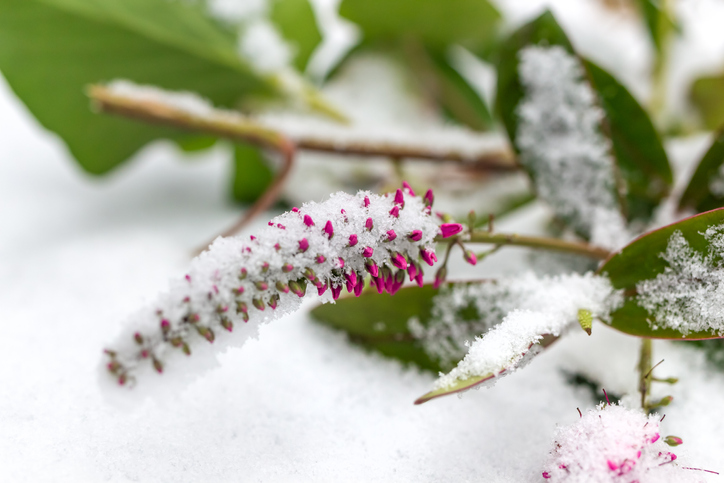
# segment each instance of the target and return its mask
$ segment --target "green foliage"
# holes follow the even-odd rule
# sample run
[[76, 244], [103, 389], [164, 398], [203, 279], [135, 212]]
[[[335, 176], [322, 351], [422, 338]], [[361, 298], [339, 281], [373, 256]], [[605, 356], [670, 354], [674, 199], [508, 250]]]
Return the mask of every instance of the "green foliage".
[[606, 71], [589, 61], [584, 61], [592, 86], [598, 94], [599, 99], [606, 115], [606, 126], [611, 139], [618, 168], [626, 183], [627, 189], [626, 201], [629, 220], [637, 220], [648, 221], [656, 208], [669, 193], [673, 180], [670, 165], [660, 137], [647, 113], [625, 87]]
[[315, 319], [323, 324], [346, 332], [354, 343], [400, 361], [414, 364], [421, 368], [437, 372], [445, 369], [425, 352], [422, 346], [410, 333], [408, 322], [414, 316], [425, 326], [430, 322], [433, 297], [437, 294], [438, 290], [426, 285], [422, 287], [411, 287], [403, 288], [392, 297], [387, 294], [379, 294], [374, 291], [367, 290], [359, 297], [348, 296], [341, 298], [334, 304], [319, 305], [310, 313]]
[[711, 189], [712, 183], [715, 179], [720, 178], [718, 174], [721, 167], [724, 162], [724, 132], [720, 132], [717, 136], [708, 150], [702, 158], [685, 191], [681, 197], [679, 205], [680, 209], [690, 208], [700, 212], [711, 210], [720, 207], [724, 205], [724, 196], [720, 193], [712, 193]]
[[191, 153], [208, 149], [215, 145], [218, 139], [216, 137], [199, 135], [200, 136], [189, 136], [176, 139], [176, 144], [185, 152]]
[[706, 128], [712, 130], [720, 129], [724, 124], [724, 74], [720, 74], [716, 76], [703, 77], [696, 80], [692, 85], [690, 93], [690, 98], [694, 106], [698, 111]]
[[640, 337], [666, 339], [702, 339], [717, 338], [718, 336], [709, 332], [690, 332], [685, 336], [679, 331], [669, 328], [652, 329], [646, 320], [653, 320], [653, 316], [637, 303], [636, 284], [641, 281], [654, 278], [665, 270], [668, 265], [666, 261], [661, 258], [660, 254], [665, 252], [671, 235], [676, 231], [680, 231], [693, 250], [703, 254], [707, 253], [708, 243], [703, 234], [707, 228], [724, 223], [724, 209], [719, 209], [691, 217], [643, 235], [609, 258], [598, 271], [609, 277], [614, 288], [624, 290], [625, 301], [623, 306], [612, 314], [612, 327], [625, 333]]
[[666, 8], [662, 8], [661, 1], [657, 0], [636, 0], [643, 16], [651, 39], [656, 50], [660, 54], [665, 50], [668, 37], [673, 32], [678, 31], [679, 27], [671, 16]]
[[322, 40], [321, 36], [312, 7], [308, 0], [275, 0], [272, 5], [271, 12], [271, 19], [282, 35], [292, 46], [295, 50], [294, 64], [300, 71], [304, 71], [313, 52]]
[[91, 112], [84, 90], [87, 84], [121, 78], [174, 90], [189, 90], [208, 98], [216, 105], [231, 107], [248, 94], [273, 95], [274, 90], [269, 82], [253, 72], [236, 55], [234, 34], [225, 30], [209, 19], [192, 3], [160, 0], [0, 0], [0, 69], [11, 87], [42, 125], [60, 136], [84, 169], [89, 173], [102, 174], [117, 166], [149, 141], [160, 138], [178, 139], [188, 136], [174, 129], [151, 126], [124, 119], [97, 115]]
[[264, 157], [263, 152], [260, 148], [249, 145], [236, 145], [234, 151], [234, 162], [232, 192], [233, 198], [237, 201], [247, 203], [252, 203], [264, 193], [273, 180], [273, 175]]
[[453, 44], [459, 44], [475, 52], [486, 47], [495, 37], [500, 16], [497, 10], [486, 0], [447, 0], [443, 2], [438, 0], [343, 0], [340, 7], [340, 14], [358, 25], [362, 30], [365, 42], [395, 42], [402, 38], [410, 38], [420, 41], [425, 45], [440, 48]]

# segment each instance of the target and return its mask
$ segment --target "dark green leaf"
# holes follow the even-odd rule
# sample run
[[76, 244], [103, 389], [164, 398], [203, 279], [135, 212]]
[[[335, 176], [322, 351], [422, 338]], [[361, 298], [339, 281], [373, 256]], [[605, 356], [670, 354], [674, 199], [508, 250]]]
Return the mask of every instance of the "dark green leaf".
[[188, 136], [176, 140], [176, 144], [185, 152], [195, 152], [207, 149], [213, 146], [216, 142], [217, 138], [210, 136]]
[[[717, 179], [719, 184], [724, 183], [724, 180], [719, 173], [721, 167], [724, 162], [724, 132], [720, 132], [717, 136], [709, 149], [701, 160], [685, 191], [681, 197], [679, 207], [682, 209], [694, 209], [698, 212], [707, 211], [720, 207], [724, 205], [724, 186], [717, 189]], [[712, 185], [715, 189], [713, 194]]]
[[559, 25], [550, 11], [543, 12], [543, 14], [522, 27], [514, 33], [510, 37], [502, 46], [499, 55], [496, 108], [502, 120], [514, 148], [518, 152], [516, 141], [518, 123], [517, 108], [524, 95], [518, 72], [520, 50], [531, 45], [538, 45], [547, 46], [558, 45], [575, 54], [572, 46], [565, 33]]
[[271, 18], [280, 31], [282, 35], [295, 49], [294, 65], [303, 72], [313, 52], [322, 40], [321, 34], [318, 28], [313, 9], [308, 0], [275, 0], [272, 5]]
[[176, 138], [187, 136], [174, 129], [150, 126], [123, 119], [92, 114], [84, 89], [88, 84], [121, 78], [174, 90], [196, 91], [217, 105], [232, 107], [248, 93], [266, 94], [273, 93], [271, 85], [251, 71], [236, 55], [235, 37], [201, 14], [200, 7], [189, 2], [171, 2], [162, 0], [0, 0], [0, 69], [11, 87], [42, 125], [60, 135], [86, 171], [96, 174], [105, 173], [126, 159], [149, 141], [162, 137]]
[[485, 0], [343, 0], [340, 9], [340, 14], [360, 26], [366, 41], [396, 41], [401, 38], [414, 38], [429, 46], [442, 47], [452, 44], [458, 44], [475, 51], [482, 49], [495, 37], [500, 15], [493, 5]]
[[264, 157], [262, 150], [256, 147], [248, 145], [236, 145], [234, 153], [234, 167], [232, 193], [235, 200], [246, 203], [252, 203], [264, 193], [271, 183], [273, 179], [273, 174]]
[[690, 97], [693, 104], [701, 116], [706, 128], [713, 130], [720, 129], [724, 124], [724, 73], [716, 76], [698, 78], [692, 85], [690, 93]]
[[624, 289], [625, 302], [623, 306], [613, 313], [611, 327], [629, 334], [641, 337], [669, 339], [699, 339], [718, 338], [717, 335], [706, 331], [689, 333], [685, 336], [677, 330], [663, 327], [655, 330], [649, 325], [648, 320], [655, 321], [653, 315], [637, 303], [636, 283], [653, 278], [665, 271], [668, 264], [660, 255], [666, 251], [670, 238], [674, 232], [680, 231], [692, 249], [701, 254], [706, 254], [709, 248], [708, 242], [703, 235], [707, 228], [724, 223], [724, 208], [694, 216], [643, 235], [608, 259], [598, 271], [609, 277], [615, 289]]
[[606, 115], [606, 126], [612, 142], [617, 165], [627, 187], [627, 204], [629, 220], [649, 221], [654, 210], [667, 195], [672, 183], [672, 175], [668, 159], [660, 137], [647, 113], [625, 87], [606, 71], [589, 61], [584, 61], [592, 86], [597, 93]]
[[413, 76], [423, 91], [440, 106], [451, 119], [466, 125], [472, 129], [483, 130], [489, 129], [493, 124], [493, 120], [486, 103], [477, 91], [472, 88], [468, 82], [450, 63], [445, 51], [425, 47], [422, 43], [410, 40], [404, 43], [404, 59], [413, 72]]

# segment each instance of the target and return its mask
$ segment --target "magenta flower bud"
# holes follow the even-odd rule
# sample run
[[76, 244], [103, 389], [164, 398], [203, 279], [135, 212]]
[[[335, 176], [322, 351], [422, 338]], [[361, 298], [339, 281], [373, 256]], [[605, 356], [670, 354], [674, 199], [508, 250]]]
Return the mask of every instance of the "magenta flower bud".
[[160, 323], [161, 328], [163, 333], [167, 333], [170, 329], [170, 322], [166, 319], [162, 319]]
[[363, 251], [362, 253], [363, 257], [368, 258], [372, 256], [374, 252], [374, 249], [370, 247], [366, 247]]
[[261, 291], [265, 291], [268, 289], [268, 285], [267, 283], [262, 281], [257, 281], [259, 282], [255, 282], [255, 286], [257, 290]]
[[379, 268], [375, 262], [371, 260], [367, 260], [366, 262], [365, 260], [365, 267], [372, 277], [377, 277], [379, 273]]
[[421, 287], [424, 285], [423, 277], [423, 273], [422, 271], [418, 271], [417, 276], [416, 274], [415, 280], [420, 288]]
[[303, 238], [303, 239], [299, 241], [299, 246], [300, 252], [306, 252], [309, 247], [309, 243], [306, 238]]
[[248, 312], [248, 307], [246, 303], [244, 302], [237, 302], [237, 313], [244, 313]]
[[296, 212], [295, 213], [299, 212], [299, 209], [297, 207], [293, 207], [292, 210], [292, 212]]
[[345, 274], [345, 278], [347, 281], [347, 286], [348, 292], [352, 292], [352, 289], [356, 286], [357, 282], [357, 275], [355, 271], [351, 271]]
[[407, 269], [408, 264], [406, 259], [401, 253], [397, 252], [395, 252], [391, 259], [392, 264], [397, 268], [403, 270]]
[[328, 287], [327, 283], [317, 286], [318, 294], [319, 296], [323, 295], [326, 291]]
[[333, 300], [337, 300], [340, 296], [342, 289], [342, 285], [336, 285], [331, 287], [331, 291], [333, 296]]
[[364, 207], [369, 207], [370, 203], [370, 200], [368, 196], [365, 196], [364, 199], [363, 203]]
[[289, 293], [290, 289], [288, 285], [280, 281], [277, 281], [275, 285], [276, 289], [280, 292], [287, 293]]
[[470, 250], [466, 250], [463, 255], [465, 260], [466, 261], [470, 264], [472, 265], [476, 265], [477, 263], [477, 256]]
[[252, 235], [250, 235], [250, 239], [251, 241], [255, 241], [257, 239], [256, 236]]
[[385, 289], [384, 281], [382, 277], [377, 277], [373, 279], [375, 281], [375, 285], [379, 294], [383, 293]]
[[360, 278], [357, 284], [355, 285], [354, 290], [354, 296], [359, 297], [364, 287], [364, 279]]
[[420, 241], [422, 237], [423, 233], [421, 230], [413, 230], [408, 236], [408, 238], [412, 241]]
[[[268, 262], [263, 262], [261, 269], [262, 273], [264, 273], [268, 272], [270, 266]], [[218, 290], [217, 288], [217, 292], [218, 294]]]
[[324, 229], [324, 233], [327, 234], [328, 238], [331, 239], [334, 235], [334, 231], [332, 223], [328, 220], [325, 225]]
[[412, 281], [414, 280], [417, 273], [417, 267], [415, 263], [416, 262], [411, 261], [409, 264], [407, 269], [409, 277], [409, 280]]
[[395, 194], [394, 203], [400, 205], [404, 205], [404, 197], [403, 193], [401, 189], [397, 189]]
[[443, 239], [455, 235], [459, 233], [463, 230], [463, 225], [458, 223], [445, 223], [440, 226]]
[[369, 218], [366, 220], [365, 227], [368, 231], [371, 231], [373, 228], [374, 224], [372, 218]]
[[358, 243], [358, 238], [356, 234], [353, 234], [349, 236], [349, 247], [353, 247], [354, 246]]
[[326, 259], [323, 255], [319, 254], [321, 255], [317, 255], [317, 256], [315, 259], [315, 263], [320, 264], [325, 262], [326, 260]]
[[283, 225], [278, 223], [277, 226], [280, 229], [285, 229], [287, 228]]
[[252, 301], [253, 306], [258, 309], [258, 310], [263, 311], [265, 310], [265, 306], [264, 302], [260, 299], [256, 298], [253, 298]]
[[345, 264], [344, 258], [338, 257], [338, 268], [344, 268]]
[[274, 246], [275, 250], [278, 251], [281, 249], [281, 245], [278, 243], [277, 242]]
[[424, 203], [425, 201], [426, 206], [430, 207], [432, 206], [434, 201], [434, 197], [432, 189], [429, 189], [426, 193], [423, 198]]
[[143, 343], [143, 336], [139, 333], [141, 332], [135, 332], [134, 335], [134, 339], [137, 344], [142, 345]]
[[274, 226], [274, 223], [270, 221], [269, 223], [268, 221], [268, 226]]
[[414, 191], [409, 184], [405, 181], [402, 182], [403, 189], [407, 189], [409, 194], [412, 196], [415, 196], [415, 192]]
[[294, 268], [292, 264], [287, 263], [282, 266], [282, 271], [283, 273], [287, 273], [291, 272]]
[[315, 225], [310, 215], [304, 215], [303, 221], [306, 226], [309, 227], [313, 226]]
[[278, 294], [273, 295], [268, 302], [268, 306], [273, 310], [277, 309], [279, 297]]
[[239, 296], [243, 294], [245, 290], [243, 286], [239, 286], [238, 288], [233, 289], [233, 293], [237, 296]]
[[405, 277], [405, 272], [404, 270], [400, 270], [395, 274], [390, 293], [393, 295], [403, 286]]
[[289, 284], [290, 290], [300, 298], [304, 296], [306, 292], [306, 284], [307, 283], [302, 280], [302, 282], [298, 281], [290, 281]]
[[421, 250], [420, 254], [422, 258], [429, 266], [433, 266], [434, 263], [437, 262], [437, 258], [433, 250], [429, 249], [424, 249], [422, 250]]
[[387, 242], [395, 240], [397, 236], [394, 230], [391, 230], [387, 231]]
[[240, 271], [239, 280], [244, 280], [247, 276], [247, 272], [246, 268], [241, 268]]
[[191, 282], [191, 278], [190, 275], [186, 274], [185, 277], [185, 279], [189, 282]]
[[397, 205], [390, 210], [389, 214], [394, 217], [399, 219], [400, 207]]
[[[683, 444], [683, 440], [676, 436], [670, 435], [664, 438], [664, 442], [670, 446], [677, 446]], [[673, 457], [672, 462], [674, 458]]]
[[433, 285], [434, 288], [436, 289], [445, 281], [447, 273], [447, 269], [443, 266], [437, 271]]

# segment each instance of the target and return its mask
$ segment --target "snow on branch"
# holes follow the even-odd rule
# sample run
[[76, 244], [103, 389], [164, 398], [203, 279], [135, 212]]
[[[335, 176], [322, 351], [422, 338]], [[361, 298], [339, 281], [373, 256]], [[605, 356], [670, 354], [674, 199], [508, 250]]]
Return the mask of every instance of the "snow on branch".
[[572, 425], [556, 428], [554, 446], [542, 476], [551, 482], [592, 483], [628, 482], [651, 483], [682, 483], [703, 481], [696, 472], [678, 465], [676, 454], [672, 453], [660, 434], [659, 417], [655, 414], [647, 416], [642, 411], [629, 409], [622, 406], [602, 403], [594, 409], [590, 410]]
[[116, 341], [106, 350], [107, 360], [105, 371], [119, 386], [149, 386], [150, 372], [167, 373], [186, 366], [178, 360], [199, 351], [213, 353], [202, 358], [213, 359], [214, 351], [207, 350], [211, 342], [218, 350], [226, 345], [240, 345], [255, 333], [260, 323], [297, 309], [306, 293], [313, 291], [328, 302], [337, 299], [344, 289], [357, 295], [361, 293], [367, 272], [378, 291], [394, 293], [401, 287], [407, 275], [421, 285], [423, 274], [421, 260], [431, 265], [435, 262], [434, 240], [442, 231], [430, 214], [431, 191], [423, 198], [415, 196], [407, 183], [393, 195], [377, 195], [367, 192], [351, 195], [339, 192], [323, 203], [309, 203], [272, 219], [262, 231], [247, 241], [238, 237], [217, 239], [208, 250], [193, 260], [187, 275], [172, 282], [169, 291], [160, 295], [153, 303], [133, 315]]
[[610, 142], [599, 132], [604, 113], [595, 103], [595, 94], [583, 77], [583, 70], [578, 59], [559, 46], [547, 47], [529, 46], [520, 52], [520, 77], [525, 90], [525, 95], [517, 111], [519, 122], [517, 133], [517, 143], [521, 152], [520, 161], [532, 174], [539, 197], [551, 205], [557, 215], [569, 221], [573, 229], [590, 238], [594, 244], [611, 249], [619, 248], [629, 240], [625, 220], [621, 214], [617, 193], [614, 161], [610, 153]]
[[[478, 304], [478, 310], [487, 314], [486, 322], [493, 327], [471, 343], [466, 343], [468, 350], [467, 354], [452, 371], [438, 379], [435, 384], [435, 389], [449, 389], [459, 381], [475, 377], [507, 375], [527, 362], [541, 348], [537, 345], [546, 335], [559, 336], [571, 325], [577, 325], [579, 310], [584, 309], [594, 316], [606, 320], [610, 312], [622, 304], [622, 293], [614, 290], [607, 278], [588, 273], [583, 275], [573, 274], [539, 278], [529, 273], [521, 276], [468, 287], [461, 293], [459, 288], [453, 288], [451, 292], [442, 294], [433, 315], [441, 318], [443, 325], [450, 314], [445, 312], [450, 309], [457, 310], [456, 300], [463, 301], [475, 298]], [[427, 342], [424, 346], [435, 355], [447, 355], [449, 349]], [[430, 330], [437, 331], [438, 324], [432, 324]], [[502, 318], [493, 321], [496, 314]], [[451, 304], [446, 298], [454, 299]], [[496, 382], [494, 377], [489, 383]]]
[[709, 227], [703, 234], [708, 244], [708, 253], [704, 255], [694, 250], [678, 229], [671, 235], [665, 252], [659, 255], [669, 264], [664, 271], [652, 279], [641, 281], [636, 286], [638, 296], [636, 302], [654, 316], [652, 320], [647, 320], [653, 329], [664, 327], [674, 329], [685, 335], [691, 332], [712, 331], [720, 336], [724, 335], [724, 310], [720, 302], [724, 297], [724, 225]]

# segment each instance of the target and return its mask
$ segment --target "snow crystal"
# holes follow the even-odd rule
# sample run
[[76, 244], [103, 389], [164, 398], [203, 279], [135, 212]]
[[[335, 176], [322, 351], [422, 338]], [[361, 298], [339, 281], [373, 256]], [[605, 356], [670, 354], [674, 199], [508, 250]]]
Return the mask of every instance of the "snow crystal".
[[622, 406], [602, 403], [594, 409], [590, 410], [572, 425], [556, 428], [554, 447], [542, 477], [553, 482], [568, 481], [581, 483], [637, 482], [641, 483], [694, 482], [703, 481], [699, 472], [678, 466], [677, 457], [663, 440], [659, 431], [660, 417], [655, 414], [647, 416], [642, 411], [629, 409]]
[[678, 229], [671, 235], [665, 252], [659, 254], [668, 264], [664, 271], [652, 279], [641, 281], [636, 286], [638, 294], [636, 302], [653, 316], [648, 322], [653, 329], [664, 327], [676, 330], [685, 335], [691, 332], [709, 331], [720, 336], [724, 334], [724, 312], [721, 307], [724, 296], [724, 268], [721, 261], [724, 256], [724, 225], [711, 226], [703, 234], [708, 243], [708, 253], [704, 255], [694, 250]]
[[558, 215], [570, 221], [572, 228], [589, 237], [594, 244], [608, 248], [618, 248], [630, 239], [625, 222], [619, 210], [613, 160], [610, 154], [610, 144], [599, 131], [604, 114], [596, 104], [596, 97], [589, 85], [583, 81], [583, 71], [578, 60], [559, 46], [547, 47], [530, 46], [520, 52], [520, 77], [526, 93], [518, 109], [519, 122], [517, 140], [521, 152], [520, 161], [533, 175], [538, 195], [553, 207]]
[[[139, 372], [178, 370], [178, 360], [198, 350], [212, 352], [202, 339], [213, 342], [216, 350], [230, 344], [239, 345], [255, 334], [260, 323], [297, 309], [305, 293], [314, 290], [326, 301], [336, 300], [344, 286], [358, 296], [364, 284], [365, 272], [370, 272], [373, 286], [393, 293], [403, 283], [406, 269], [415, 271], [421, 284], [423, 271], [417, 260], [422, 252], [433, 250], [433, 240], [441, 231], [430, 215], [430, 209], [424, 200], [406, 189], [397, 191], [396, 196], [383, 196], [361, 191], [355, 196], [339, 192], [323, 203], [309, 203], [272, 219], [259, 234], [244, 242], [240, 237], [218, 238], [208, 250], [194, 260], [186, 276], [172, 282], [169, 292], [160, 295], [154, 303], [135, 314], [107, 354], [110, 358], [106, 369], [120, 385], [149, 378]], [[234, 333], [221, 335], [223, 329]]]
[[[519, 277], [502, 280], [495, 284], [490, 283], [474, 286], [482, 303], [491, 302], [491, 306], [483, 310], [498, 314], [508, 311], [498, 324], [470, 344], [467, 355], [452, 371], [436, 380], [435, 389], [449, 388], [459, 380], [486, 375], [507, 375], [525, 361], [524, 356], [530, 352], [531, 347], [541, 341], [544, 335], [560, 336], [570, 325], [577, 323], [579, 309], [586, 309], [596, 317], [606, 320], [610, 312], [622, 303], [621, 291], [614, 291], [608, 279], [589, 273], [583, 275], [573, 274], [539, 278], [529, 273]], [[475, 296], [468, 292], [465, 296]], [[445, 311], [445, 304], [440, 310]]]

